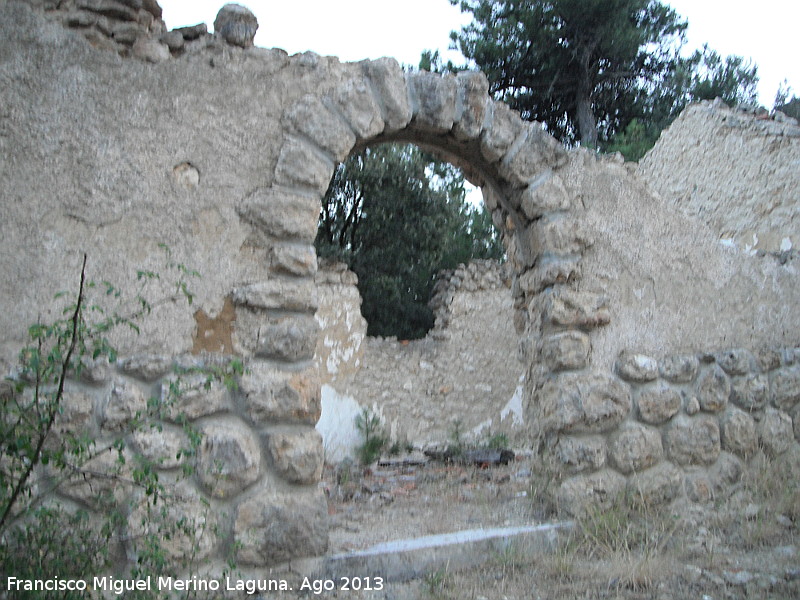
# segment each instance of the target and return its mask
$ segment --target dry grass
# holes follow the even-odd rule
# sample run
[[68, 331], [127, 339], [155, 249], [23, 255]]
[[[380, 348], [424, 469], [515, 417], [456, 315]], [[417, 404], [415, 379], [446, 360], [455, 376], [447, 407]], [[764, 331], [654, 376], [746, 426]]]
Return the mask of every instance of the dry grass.
[[[446, 570], [428, 574], [423, 580], [401, 584], [390, 584], [387, 591], [363, 598], [458, 600], [614, 599], [625, 600], [677, 600], [708, 597], [718, 600], [761, 598], [777, 600], [800, 599], [800, 453], [776, 459], [757, 454], [731, 496], [718, 497], [715, 503], [700, 506], [681, 501], [656, 509], [622, 496], [611, 508], [591, 510], [577, 520], [575, 528], [552, 553], [527, 553], [513, 546], [491, 555], [481, 567], [461, 572]], [[503, 487], [499, 496], [476, 487], [484, 473], [467, 473], [455, 481], [450, 476], [421, 485], [425, 498], [441, 492], [441, 497], [458, 498], [468, 489], [481, 512], [503, 500]], [[528, 513], [538, 520], [553, 516], [553, 506], [545, 491], [558, 480], [545, 474], [527, 482]]]

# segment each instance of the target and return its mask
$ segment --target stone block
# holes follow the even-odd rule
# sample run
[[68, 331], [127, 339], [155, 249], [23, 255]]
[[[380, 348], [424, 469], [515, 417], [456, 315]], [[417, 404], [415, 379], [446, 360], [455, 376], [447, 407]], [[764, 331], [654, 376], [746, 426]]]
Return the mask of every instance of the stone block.
[[568, 211], [572, 205], [572, 200], [560, 177], [554, 174], [551, 170], [547, 170], [530, 182], [520, 193], [520, 205], [525, 215], [532, 220], [536, 219], [548, 213]]
[[273, 319], [259, 328], [259, 347], [255, 354], [259, 357], [294, 362], [313, 359], [320, 327], [313, 315], [288, 315], [277, 319]]
[[540, 354], [543, 361], [551, 371], [572, 370], [582, 369], [587, 366], [591, 347], [589, 336], [579, 331], [568, 331], [549, 336], [543, 340]]
[[770, 399], [772, 404], [777, 408], [784, 411], [790, 411], [800, 400], [800, 365], [794, 365], [775, 370], [770, 376]]
[[686, 415], [693, 416], [700, 412], [700, 405], [698, 400], [695, 395], [686, 395], [684, 398], [684, 408]]
[[763, 372], [773, 371], [781, 366], [781, 354], [778, 350], [770, 349], [762, 349], [754, 353], [757, 367]]
[[707, 412], [721, 412], [727, 407], [728, 399], [730, 395], [731, 387], [730, 381], [723, 371], [716, 365], [714, 365], [699, 376], [695, 389], [697, 398], [700, 404], [701, 409]]
[[134, 451], [140, 454], [147, 460], [164, 469], [171, 469], [185, 464], [187, 452], [190, 446], [188, 438], [183, 431], [168, 428], [154, 429], [150, 427], [133, 432], [132, 441]]
[[165, 375], [171, 371], [174, 363], [173, 358], [168, 356], [151, 354], [139, 354], [124, 359], [118, 360], [117, 365], [121, 372], [125, 374], [147, 382], [151, 382]]
[[200, 23], [195, 25], [176, 28], [172, 31], [178, 32], [186, 41], [192, 41], [208, 34], [208, 26], [204, 23]]
[[209, 380], [209, 376], [199, 373], [191, 373], [180, 375], [171, 375], [161, 383], [160, 401], [167, 420], [178, 421], [184, 418], [191, 420], [230, 410], [231, 404], [229, 392], [224, 385], [219, 382]]
[[147, 401], [143, 392], [140, 388], [131, 382], [118, 378], [112, 385], [109, 393], [104, 400], [101, 413], [101, 427], [104, 431], [118, 433], [130, 426], [133, 420], [145, 416], [147, 409]]
[[61, 444], [64, 436], [68, 436], [85, 434], [94, 435], [94, 403], [92, 397], [84, 391], [70, 387], [65, 389], [60, 405], [60, 411], [56, 416], [51, 433], [57, 437], [52, 443]]
[[576, 475], [563, 482], [556, 493], [556, 498], [559, 508], [574, 516], [581, 516], [589, 510], [595, 510], [599, 508], [607, 507], [620, 500], [625, 489], [626, 481], [624, 476], [611, 469], [605, 469], [595, 473]]
[[489, 99], [488, 91], [489, 83], [485, 75], [479, 71], [462, 71], [456, 75], [457, 88], [455, 121], [452, 134], [460, 141], [475, 139], [479, 137], [482, 131]]
[[767, 375], [763, 374], [734, 377], [731, 384], [731, 390], [730, 397], [732, 402], [742, 408], [748, 411], [755, 411], [760, 410], [766, 405], [769, 394], [769, 379]]
[[[68, 498], [78, 501], [95, 510], [104, 511], [121, 508], [126, 502], [133, 491], [132, 476], [131, 477], [133, 457], [127, 449], [120, 452], [114, 448], [108, 448], [100, 452], [85, 463], [57, 488], [59, 493]], [[62, 477], [63, 473], [50, 473], [57, 478]]]
[[698, 373], [699, 367], [699, 361], [695, 355], [672, 355], [664, 358], [660, 363], [660, 374], [662, 378], [672, 383], [690, 383], [694, 381]]
[[258, 231], [267, 235], [283, 239], [290, 239], [311, 244], [316, 237], [321, 204], [319, 196], [299, 193], [273, 188], [256, 190], [237, 205], [236, 210], [241, 218], [255, 227]]
[[114, 0], [78, 0], [77, 4], [77, 8], [84, 9], [114, 19], [136, 22], [138, 18], [137, 13], [135, 9], [125, 5], [125, 3]]
[[284, 243], [278, 243], [271, 247], [269, 254], [270, 267], [277, 272], [300, 277], [309, 277], [316, 274], [318, 266], [316, 253], [313, 246], [308, 244]]
[[513, 185], [517, 187], [525, 187], [538, 176], [550, 169], [559, 167], [566, 163], [567, 153], [564, 147], [558, 141], [545, 131], [540, 123], [532, 122], [526, 122], [523, 127], [523, 133], [524, 137], [521, 143], [515, 145], [503, 158], [498, 169], [501, 175]]
[[326, 158], [308, 142], [294, 138], [288, 138], [284, 142], [280, 152], [275, 171], [275, 184], [291, 188], [297, 188], [317, 194], [320, 199], [327, 190], [335, 168], [335, 164]]
[[506, 153], [523, 130], [524, 124], [518, 113], [500, 101], [487, 104], [491, 120], [490, 125], [482, 132], [480, 145], [482, 155], [488, 162], [493, 163], [499, 161]]
[[791, 447], [794, 442], [794, 434], [792, 420], [788, 414], [768, 406], [765, 412], [757, 427], [761, 446], [767, 454], [773, 457], [777, 456], [785, 452]]
[[664, 447], [670, 459], [679, 465], [701, 464], [708, 465], [712, 464], [720, 455], [721, 447], [719, 426], [716, 419], [709, 415], [701, 415], [694, 417], [688, 417], [681, 415], [672, 420], [664, 435]]
[[285, 119], [291, 129], [296, 133], [304, 135], [333, 157], [333, 161], [340, 162], [346, 158], [354, 146], [356, 139], [355, 135], [350, 129], [340, 118], [327, 108], [317, 96], [307, 94], [285, 111]]
[[219, 422], [206, 425], [201, 430], [202, 438], [197, 454], [197, 477], [210, 496], [217, 498], [229, 498], [236, 495], [255, 482], [260, 477], [261, 459], [260, 443], [251, 430], [244, 423], [230, 422]]
[[138, 23], [128, 22], [116, 23], [112, 28], [112, 36], [115, 42], [131, 46], [143, 32]]
[[657, 378], [659, 373], [657, 361], [651, 357], [627, 351], [622, 351], [616, 362], [615, 369], [619, 376], [628, 381], [641, 383], [653, 381]]
[[606, 462], [606, 444], [603, 436], [573, 436], [561, 435], [555, 447], [555, 454], [562, 466], [570, 473], [593, 472], [603, 467]]
[[440, 134], [448, 132], [452, 129], [455, 117], [457, 84], [454, 76], [449, 74], [444, 75], [422, 71], [408, 73], [406, 77], [411, 99], [413, 116], [412, 121], [415, 128], [422, 131]]
[[597, 433], [613, 431], [629, 414], [631, 407], [631, 395], [628, 386], [614, 377], [598, 373], [587, 374], [562, 374], [549, 380], [535, 393], [540, 412], [540, 422], [544, 432]]
[[721, 441], [722, 449], [743, 457], [747, 457], [753, 454], [757, 448], [758, 442], [755, 423], [751, 416], [744, 412], [734, 407], [730, 407], [720, 419]]
[[594, 243], [592, 238], [584, 229], [578, 220], [561, 215], [550, 217], [543, 217], [537, 220], [524, 230], [525, 239], [532, 256], [540, 256], [546, 253], [559, 255], [580, 254]]
[[314, 489], [307, 492], [294, 491], [290, 494], [278, 496], [268, 493], [259, 494], [239, 504], [233, 531], [237, 561], [243, 565], [270, 566], [296, 558], [321, 555], [327, 550], [328, 538], [327, 502], [321, 490]]
[[800, 443], [800, 403], [791, 411], [790, 415], [792, 419], [795, 436], [796, 440]]
[[604, 295], [590, 292], [571, 290], [567, 288], [557, 288], [543, 296], [543, 307], [542, 311], [545, 321], [553, 325], [588, 330], [607, 325], [611, 319], [608, 307], [608, 297]]
[[370, 139], [383, 132], [386, 125], [383, 118], [380, 107], [366, 79], [360, 77], [346, 80], [335, 89], [332, 96], [333, 104], [342, 115], [360, 140]]
[[254, 37], [259, 26], [256, 16], [247, 8], [241, 5], [233, 3], [227, 3], [219, 11], [214, 22], [214, 33], [229, 44], [245, 48], [252, 47], [254, 43]]
[[664, 505], [672, 501], [681, 493], [683, 476], [681, 470], [671, 463], [666, 461], [642, 472], [637, 472], [628, 479], [627, 492], [632, 501], [636, 505], [651, 507]]
[[157, 535], [165, 556], [169, 561], [196, 560], [204, 560], [213, 553], [216, 542], [216, 523], [215, 512], [186, 481], [170, 486], [168, 499], [161, 499], [157, 506], [148, 505], [148, 498], [143, 498], [134, 508], [128, 518], [128, 531], [135, 556], [137, 541], [147, 534]]
[[630, 423], [620, 427], [619, 431], [613, 434], [609, 442], [609, 454], [613, 466], [623, 474], [627, 474], [645, 470], [659, 462], [663, 455], [663, 451], [660, 432], [656, 429], [634, 423]]
[[383, 119], [385, 123], [387, 133], [395, 132], [406, 127], [412, 118], [412, 110], [409, 102], [407, 86], [403, 71], [398, 62], [392, 58], [383, 57], [375, 60], [365, 61], [362, 64], [365, 72], [375, 89], [383, 112]]
[[292, 483], [303, 484], [309, 484], [318, 482], [321, 476], [324, 458], [324, 453], [321, 435], [314, 429], [300, 432], [290, 433], [277, 432], [268, 434], [268, 446], [272, 463], [282, 478]]
[[315, 312], [318, 307], [317, 289], [314, 280], [309, 278], [299, 279], [278, 278], [234, 288], [232, 297], [235, 304], [261, 310], [281, 310], [305, 312]]
[[713, 500], [714, 496], [714, 486], [708, 473], [705, 469], [699, 468], [689, 470], [684, 480], [684, 485], [687, 497], [693, 502], [700, 503], [707, 503]]
[[573, 282], [579, 280], [581, 276], [580, 259], [576, 257], [564, 258], [547, 257], [538, 259], [535, 266], [524, 273], [518, 278], [520, 289], [529, 295], [537, 294], [551, 286]]
[[719, 353], [715, 356], [717, 363], [730, 375], [744, 375], [754, 370], [755, 364], [755, 359], [751, 352], [742, 348], [736, 348], [727, 350]]
[[147, 62], [158, 63], [166, 61], [172, 57], [168, 46], [155, 39], [143, 36], [136, 39], [132, 47], [132, 55]]
[[245, 412], [252, 422], [258, 426], [274, 423], [299, 423], [315, 425], [321, 416], [321, 390], [317, 373], [310, 371], [295, 373], [278, 372], [264, 365], [251, 364], [248, 372], [241, 377], [239, 388], [243, 398]]
[[744, 470], [742, 463], [738, 458], [731, 454], [723, 451], [716, 462], [708, 471], [709, 477], [715, 494], [719, 496], [723, 496], [730, 493], [730, 488], [740, 480]]
[[640, 419], [646, 423], [653, 424], [660, 424], [666, 422], [679, 412], [681, 405], [681, 396], [678, 391], [663, 383], [655, 384], [641, 387], [635, 395], [635, 401]]

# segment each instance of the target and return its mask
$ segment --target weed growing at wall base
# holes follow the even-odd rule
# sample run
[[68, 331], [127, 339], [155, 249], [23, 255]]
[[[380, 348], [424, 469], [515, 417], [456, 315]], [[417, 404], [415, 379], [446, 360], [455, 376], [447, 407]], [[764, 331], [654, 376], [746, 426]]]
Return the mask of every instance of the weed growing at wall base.
[[388, 443], [388, 439], [382, 427], [379, 416], [367, 408], [364, 408], [360, 414], [355, 417], [355, 425], [361, 436], [363, 441], [356, 449], [357, 456], [362, 465], [367, 465], [373, 463], [379, 458], [381, 453]]
[[[136, 432], [159, 427], [156, 418], [179, 403], [182, 392], [180, 381], [187, 372], [203, 374], [208, 385], [217, 380], [231, 385], [243, 369], [239, 360], [211, 368], [198, 367], [176, 374], [176, 384], [164, 398], [151, 398], [142, 409], [129, 416], [113, 435], [95, 440], [88, 428], [67, 426], [62, 421], [68, 411], [65, 400], [71, 381], [79, 381], [98, 360], [114, 364], [118, 355], [106, 336], [120, 325], [138, 332], [138, 324], [154, 306], [146, 297], [149, 283], [161, 277], [147, 270], [136, 273], [141, 286], [133, 302], [135, 310], [122, 312], [124, 294], [112, 284], [87, 281], [85, 255], [76, 296], [63, 312], [64, 317], [49, 324], [37, 323], [29, 328], [30, 343], [20, 352], [18, 373], [2, 382], [0, 395], [0, 572], [23, 581], [90, 582], [124, 560], [126, 551], [137, 558], [126, 577], [136, 580], [163, 573], [170, 567], [192, 572], [198, 541], [208, 526], [206, 519], [175, 519], [171, 512], [177, 497], [159, 478], [158, 464], [130, 452], [124, 441]], [[89, 585], [44, 587], [25, 592], [25, 598], [100, 598], [103, 594]], [[199, 274], [173, 261], [166, 246], [167, 267], [179, 272], [171, 302], [183, 297], [190, 305], [193, 297], [186, 280]], [[178, 454], [193, 456], [202, 437], [185, 419], [181, 419], [187, 445]], [[186, 554], [176, 562], [164, 544], [179, 535], [190, 541]], [[62, 501], [58, 495], [80, 486], [89, 486], [85, 502]], [[142, 508], [142, 533], [132, 534], [127, 515], [136, 507]], [[151, 593], [132, 589], [125, 598], [149, 598]], [[183, 478], [192, 473], [191, 461], [184, 461]], [[0, 598], [8, 581], [0, 581]], [[100, 301], [90, 299], [100, 291]]]

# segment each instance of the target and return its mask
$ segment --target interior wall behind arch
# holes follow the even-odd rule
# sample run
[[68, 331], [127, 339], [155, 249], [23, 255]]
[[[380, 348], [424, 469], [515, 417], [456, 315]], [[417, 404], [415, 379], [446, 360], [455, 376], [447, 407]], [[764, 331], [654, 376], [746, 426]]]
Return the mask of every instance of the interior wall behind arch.
[[467, 441], [486, 442], [491, 435], [504, 434], [514, 443], [525, 445], [522, 391], [524, 367], [517, 357], [518, 337], [513, 325], [513, 305], [507, 268], [493, 261], [475, 261], [467, 265], [440, 274], [431, 304], [436, 314], [436, 325], [424, 339], [410, 341], [366, 336], [366, 325], [359, 311], [360, 302], [355, 275], [340, 265], [328, 265], [318, 271], [319, 303], [317, 318], [321, 331], [316, 354], [322, 387], [322, 416], [317, 428], [322, 434], [328, 460], [337, 461], [353, 456], [353, 448], [362, 442], [354, 424], [355, 417], [365, 408], [381, 417], [393, 442], [410, 443], [418, 448], [448, 443], [457, 428]]

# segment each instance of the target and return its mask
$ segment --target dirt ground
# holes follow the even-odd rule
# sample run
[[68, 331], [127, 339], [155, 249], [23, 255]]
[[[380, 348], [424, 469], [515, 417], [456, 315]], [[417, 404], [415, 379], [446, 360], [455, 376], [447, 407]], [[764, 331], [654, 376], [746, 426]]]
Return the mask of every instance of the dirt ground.
[[[766, 469], [770, 461], [764, 456], [755, 458], [733, 495], [701, 507], [681, 500], [661, 511], [631, 507], [622, 502], [615, 508], [595, 511], [577, 520], [577, 526], [555, 553], [530, 556], [517, 553], [512, 548], [502, 555], [488, 556], [484, 566], [464, 572], [442, 570], [411, 582], [386, 584], [383, 590], [370, 592], [327, 592], [313, 597], [408, 599], [412, 598], [485, 600], [590, 599], [724, 600], [745, 598], [800, 599], [800, 538], [800, 482], [796, 479], [798, 463], [786, 470]], [[519, 458], [509, 465], [485, 467], [432, 462], [422, 465], [326, 468], [323, 484], [329, 499], [330, 554], [353, 550], [392, 540], [468, 529], [541, 523], [558, 519], [544, 492], [546, 485], [530, 458]]]

